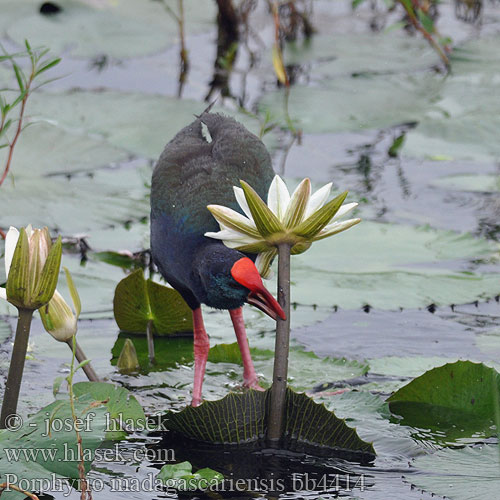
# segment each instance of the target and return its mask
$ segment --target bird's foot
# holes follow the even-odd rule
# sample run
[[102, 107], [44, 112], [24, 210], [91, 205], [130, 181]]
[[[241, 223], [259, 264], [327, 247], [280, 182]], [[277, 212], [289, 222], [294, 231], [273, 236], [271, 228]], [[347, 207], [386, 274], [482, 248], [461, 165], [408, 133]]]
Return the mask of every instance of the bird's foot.
[[200, 405], [202, 403], [202, 399], [200, 398], [195, 398], [193, 397], [191, 404], [192, 407], [196, 407]]
[[265, 389], [259, 385], [259, 383], [258, 378], [254, 377], [256, 378], [244, 378], [244, 382], [243, 387], [253, 389], [259, 391], [265, 391]]

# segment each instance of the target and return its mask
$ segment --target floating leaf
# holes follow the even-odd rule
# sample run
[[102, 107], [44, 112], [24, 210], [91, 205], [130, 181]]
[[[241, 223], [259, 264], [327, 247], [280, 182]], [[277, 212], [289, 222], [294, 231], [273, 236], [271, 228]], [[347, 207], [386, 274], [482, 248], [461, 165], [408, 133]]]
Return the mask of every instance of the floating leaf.
[[196, 473], [192, 474], [192, 466], [190, 462], [185, 461], [177, 464], [168, 464], [164, 465], [157, 476], [157, 479], [162, 481], [166, 487], [174, 488], [180, 491], [184, 491], [205, 490], [223, 481], [224, 477], [222, 474], [209, 468], [200, 469]]
[[120, 365], [119, 360], [126, 344], [132, 343], [136, 352], [136, 358], [134, 358], [134, 369], [140, 368], [142, 372], [166, 371], [193, 362], [193, 341], [191, 338], [166, 336], [156, 337], [154, 341], [156, 362], [152, 365], [149, 359], [148, 350], [148, 345], [146, 336], [138, 336], [134, 335], [132, 339], [125, 334], [120, 333], [112, 349], [113, 358], [111, 363], [120, 369]]
[[494, 425], [500, 387], [500, 375], [495, 370], [480, 363], [473, 363], [469, 361], [457, 361], [428, 371], [400, 389], [388, 399], [390, 411], [403, 417], [401, 423], [420, 428], [430, 428], [435, 431], [447, 432], [452, 431], [457, 427], [461, 429], [464, 436], [482, 433], [487, 437], [493, 433], [492, 426]]
[[[215, 444], [257, 444], [265, 438], [270, 400], [270, 390], [263, 392], [250, 390], [242, 394], [230, 394], [218, 401], [207, 401], [198, 407], [188, 407], [178, 413], [169, 413], [165, 422], [169, 430], [180, 433], [190, 439]], [[335, 455], [358, 461], [371, 461], [376, 456], [372, 445], [361, 440], [354, 429], [349, 428], [343, 420], [339, 419], [322, 405], [316, 403], [304, 394], [295, 393], [288, 388], [286, 398], [284, 434], [284, 448], [294, 451], [315, 454]]]
[[429, 455], [416, 458], [414, 462], [416, 473], [406, 477], [406, 480], [419, 488], [437, 495], [456, 500], [480, 500], [497, 498], [500, 487], [500, 465], [498, 445], [483, 445], [472, 448], [468, 447], [461, 449], [443, 449]]
[[[78, 479], [79, 475], [78, 467], [79, 461], [79, 456], [75, 431], [64, 425], [59, 429], [58, 424], [73, 421], [69, 401], [58, 400], [45, 407], [28, 419], [18, 431], [6, 430], [0, 430], [0, 477], [5, 478], [7, 474], [12, 474], [23, 480], [35, 481], [39, 484], [53, 486], [55, 480], [59, 480], [64, 484], [65, 478]], [[96, 450], [105, 439], [106, 419], [106, 407], [97, 405], [90, 405], [93, 401], [85, 397], [85, 401], [75, 403], [77, 414], [85, 423], [88, 413], [90, 425], [80, 428], [85, 460], [85, 468], [87, 472]], [[2, 500], [24, 500], [25, 495], [12, 491], [4, 491], [2, 495]], [[55, 415], [57, 422], [53, 422], [49, 438], [46, 434], [47, 424], [51, 415]], [[22, 450], [33, 450], [33, 455], [25, 455]], [[41, 483], [37, 481], [47, 480]]]
[[125, 436], [127, 431], [140, 430], [146, 428], [146, 417], [142, 407], [134, 396], [126, 389], [117, 385], [103, 382], [80, 382], [73, 385], [74, 394], [78, 398], [87, 397], [97, 401], [103, 401], [109, 413], [108, 424], [106, 439], [119, 439]]
[[134, 333], [145, 333], [149, 320], [153, 321], [153, 332], [160, 335], [192, 331], [192, 312], [177, 291], [149, 280], [145, 281], [142, 269], [138, 269], [125, 278], [117, 285], [113, 302], [115, 318], [119, 327], [123, 331]]

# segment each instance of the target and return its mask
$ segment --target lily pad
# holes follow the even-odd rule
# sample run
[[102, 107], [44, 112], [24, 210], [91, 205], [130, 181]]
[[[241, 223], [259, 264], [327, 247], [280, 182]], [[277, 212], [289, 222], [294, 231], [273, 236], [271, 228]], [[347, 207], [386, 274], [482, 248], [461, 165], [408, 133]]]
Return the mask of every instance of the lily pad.
[[[18, 431], [0, 430], [0, 476], [4, 479], [6, 474], [11, 474], [19, 480], [23, 479], [31, 481], [44, 480], [48, 488], [41, 488], [50, 494], [50, 488], [53, 484], [54, 478], [64, 483], [65, 478], [79, 479], [77, 442], [75, 432], [62, 425], [60, 430], [56, 426], [72, 419], [69, 401], [56, 401], [42, 409], [23, 424]], [[105, 408], [101, 406], [90, 406], [91, 399], [76, 403], [77, 415], [85, 421], [87, 413], [90, 425], [82, 426], [81, 433], [86, 468], [87, 472], [96, 450], [104, 440], [106, 427]], [[2, 493], [7, 500], [24, 499], [25, 495], [12, 491]], [[46, 431], [48, 423], [52, 420], [52, 427], [49, 438]], [[33, 459], [28, 455], [24, 455], [22, 450], [33, 450]], [[8, 455], [14, 452], [17, 456]], [[76, 457], [71, 460], [67, 457]]]
[[209, 468], [200, 469], [195, 473], [192, 472], [192, 466], [188, 461], [176, 464], [167, 464], [162, 467], [156, 479], [161, 480], [167, 488], [171, 487], [181, 491], [206, 490], [216, 485], [224, 480], [224, 476], [220, 473]]
[[111, 351], [112, 357], [111, 364], [116, 365], [120, 354], [127, 339], [131, 340], [135, 348], [141, 372], [164, 371], [180, 368], [184, 370], [186, 365], [192, 364], [194, 359], [193, 352], [193, 338], [160, 336], [155, 339], [154, 343], [156, 360], [153, 365], [149, 362], [147, 339], [145, 336], [131, 335], [120, 333]]
[[500, 37], [497, 36], [469, 42], [454, 50], [452, 61], [453, 71], [445, 81], [439, 94], [416, 128], [409, 132], [403, 150], [406, 154], [421, 157], [447, 157], [457, 159], [489, 162], [500, 158], [500, 146], [495, 138], [500, 124], [499, 112], [500, 108], [495, 94], [498, 83], [498, 76], [494, 69], [498, 66], [499, 58]]
[[[388, 127], [421, 119], [429, 103], [438, 91], [440, 83], [430, 78], [423, 84], [422, 78], [361, 76], [356, 78], [338, 78], [321, 87], [314, 87], [297, 85], [292, 88], [289, 99], [289, 112], [292, 119], [296, 121], [296, 126], [305, 132], [312, 133], [341, 132]], [[284, 91], [275, 91], [265, 95], [259, 103], [260, 110], [271, 114], [273, 120], [278, 121], [283, 128], [287, 127], [284, 111]]]
[[388, 73], [410, 71], [427, 68], [439, 61], [438, 57], [427, 42], [416, 37], [403, 36], [398, 33], [376, 34], [367, 34], [358, 33], [338, 35], [316, 35], [307, 40], [289, 43], [285, 46], [284, 55], [285, 65], [314, 63], [313, 75], [318, 75], [322, 77], [347, 76], [369, 73]]
[[500, 175], [488, 175], [466, 174], [464, 175], [456, 175], [438, 178], [432, 182], [432, 185], [446, 189], [471, 192], [492, 193], [498, 193], [500, 190]]
[[413, 462], [418, 473], [406, 477], [405, 480], [426, 491], [455, 500], [481, 500], [487, 498], [497, 498], [500, 485], [500, 465], [498, 445], [484, 445], [475, 447], [468, 447], [460, 449], [442, 449], [432, 454], [419, 457]]
[[[289, 364], [288, 381], [290, 386], [296, 390], [308, 390], [319, 383], [350, 379], [364, 375], [368, 372], [368, 364], [359, 361], [344, 359], [320, 358], [312, 352], [306, 352], [300, 347], [292, 345], [289, 354]], [[265, 350], [257, 348], [250, 348], [256, 371], [264, 376], [259, 382], [270, 385], [272, 380], [273, 365], [272, 361], [274, 354], [273, 350]], [[237, 342], [230, 344], [217, 344], [210, 349], [208, 360], [214, 363], [229, 363], [242, 364], [239, 348]]]
[[[157, 52], [176, 42], [178, 31], [177, 23], [167, 12], [160, 2], [143, 2], [139, 4], [133, 0], [121, 0], [119, 4], [112, 1], [103, 1], [94, 5], [89, 2], [66, 0], [63, 5], [61, 12], [52, 16], [43, 16], [38, 13], [39, 3], [31, 2], [31, 13], [19, 19], [15, 12], [10, 13], [16, 20], [7, 28], [8, 35], [20, 44], [27, 37], [34, 46], [41, 45], [48, 46], [58, 52], [69, 50], [73, 56], [90, 57], [104, 54], [118, 58], [127, 58], [140, 56]], [[186, 2], [186, 17], [190, 22], [186, 29], [192, 31], [209, 30], [215, 16], [214, 7], [210, 4], [201, 6], [192, 0]], [[177, 4], [173, 0], [167, 0], [167, 4], [176, 12]]]
[[[51, 121], [62, 127], [80, 131], [84, 130], [91, 134], [96, 134], [115, 146], [144, 157], [157, 159], [167, 142], [171, 140], [180, 129], [190, 123], [204, 110], [205, 106], [193, 100], [183, 99], [160, 95], [148, 95], [104, 90], [97, 93], [89, 91], [72, 91], [58, 94], [42, 92], [33, 95], [30, 102], [31, 112], [37, 117]], [[234, 117], [254, 133], [258, 134], [261, 126], [258, 120], [246, 114], [214, 107], [213, 112], [222, 112]], [[266, 134], [265, 139], [268, 146], [272, 144], [274, 134]]]
[[104, 401], [109, 414], [106, 436], [107, 439], [119, 439], [125, 437], [127, 431], [132, 431], [146, 428], [146, 417], [142, 407], [134, 396], [126, 389], [117, 385], [101, 382], [81, 382], [73, 385], [74, 393], [77, 398], [90, 398], [96, 401]]
[[[165, 422], [168, 429], [180, 433], [189, 439], [214, 444], [244, 444], [257, 443], [264, 438], [266, 434], [271, 391], [261, 392], [250, 390], [243, 394], [230, 394], [221, 400], [205, 402], [200, 407], [189, 407], [178, 413], [169, 413]], [[355, 432], [322, 405], [317, 404], [304, 394], [298, 394], [288, 388], [286, 398], [284, 433], [284, 448], [293, 451], [315, 453], [341, 456], [358, 461], [371, 461], [376, 456], [372, 445], [361, 440]]]
[[320, 306], [338, 306], [342, 308], [360, 308], [367, 304], [377, 308], [389, 309], [426, 307], [430, 304], [442, 305], [464, 303], [497, 295], [500, 290], [500, 277], [489, 270], [483, 273], [480, 266], [471, 264], [471, 260], [482, 259], [486, 261], [498, 258], [499, 247], [496, 243], [449, 231], [440, 231], [425, 227], [414, 228], [409, 226], [365, 222], [339, 235], [314, 244], [306, 253], [292, 258], [292, 300], [302, 304], [316, 304]]
[[153, 334], [166, 335], [174, 333], [191, 332], [193, 328], [192, 319], [192, 312], [178, 292], [172, 288], [156, 283], [151, 280], [145, 280], [143, 269], [135, 271], [121, 281], [116, 288], [113, 303], [115, 320], [122, 331], [133, 333], [146, 333], [148, 322], [152, 321]]
[[451, 432], [455, 433], [458, 427], [462, 436], [483, 434], [487, 437], [493, 434], [492, 427], [495, 421], [500, 391], [500, 376], [494, 369], [481, 364], [468, 361], [457, 361], [431, 370], [422, 375], [400, 389], [388, 399], [390, 409], [392, 413], [404, 417], [400, 423], [424, 429], [429, 429], [446, 433]]
[[0, 345], [4, 343], [10, 336], [12, 332], [8, 323], [2, 320], [0, 320]]
[[[131, 155], [126, 151], [113, 146], [98, 138], [89, 136], [75, 131], [66, 130], [47, 123], [34, 123], [25, 129], [18, 142], [13, 160], [11, 173], [15, 181], [56, 174], [69, 175], [76, 172], [89, 171], [128, 159]], [[5, 163], [7, 153], [6, 149], [0, 149], [0, 165]], [[11, 183], [7, 180], [1, 189], [8, 187]]]

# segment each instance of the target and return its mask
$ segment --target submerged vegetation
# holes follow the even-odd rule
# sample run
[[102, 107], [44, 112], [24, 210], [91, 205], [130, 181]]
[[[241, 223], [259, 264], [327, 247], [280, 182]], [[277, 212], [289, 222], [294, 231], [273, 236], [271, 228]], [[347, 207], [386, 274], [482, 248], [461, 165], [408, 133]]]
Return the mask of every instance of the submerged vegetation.
[[[145, 500], [159, 494], [212, 496], [219, 490], [255, 496], [349, 494], [364, 499], [421, 498], [420, 490], [455, 499], [494, 498], [500, 479], [499, 443], [500, 255], [497, 71], [500, 45], [496, 3], [487, 1], [241, 0], [73, 0], [65, 2], [4, 1], [0, 11], [0, 256], [0, 373], [5, 381], [0, 391], [0, 498], [13, 499], [49, 494], [60, 500], [73, 488], [82, 500], [132, 493]], [[230, 114], [265, 141], [278, 173], [265, 200], [246, 183], [234, 188], [238, 212], [214, 203], [208, 206], [221, 228], [206, 235], [241, 251], [259, 253], [256, 263], [262, 276], [272, 279], [287, 318], [274, 324], [257, 310], [245, 311], [250, 350], [264, 392], [244, 389], [239, 382], [243, 360], [229, 324], [218, 311], [206, 311], [205, 320], [211, 339], [203, 404], [195, 409], [188, 404], [193, 367], [192, 315], [179, 293], [161, 280], [149, 250], [149, 196], [152, 168], [164, 145], [210, 103], [215, 111]], [[346, 186], [359, 203], [344, 203]], [[351, 209], [353, 219], [337, 221]]]

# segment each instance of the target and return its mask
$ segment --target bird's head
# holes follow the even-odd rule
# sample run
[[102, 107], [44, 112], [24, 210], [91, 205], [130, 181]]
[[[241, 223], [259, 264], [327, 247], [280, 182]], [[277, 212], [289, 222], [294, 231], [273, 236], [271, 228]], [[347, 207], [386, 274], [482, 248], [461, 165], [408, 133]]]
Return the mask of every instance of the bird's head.
[[223, 309], [235, 309], [240, 307], [246, 302], [257, 307], [273, 319], [286, 319], [284, 311], [268, 290], [264, 286], [258, 270], [252, 260], [241, 253], [218, 244], [209, 255], [206, 255], [198, 269], [205, 295], [201, 301], [212, 307]]

